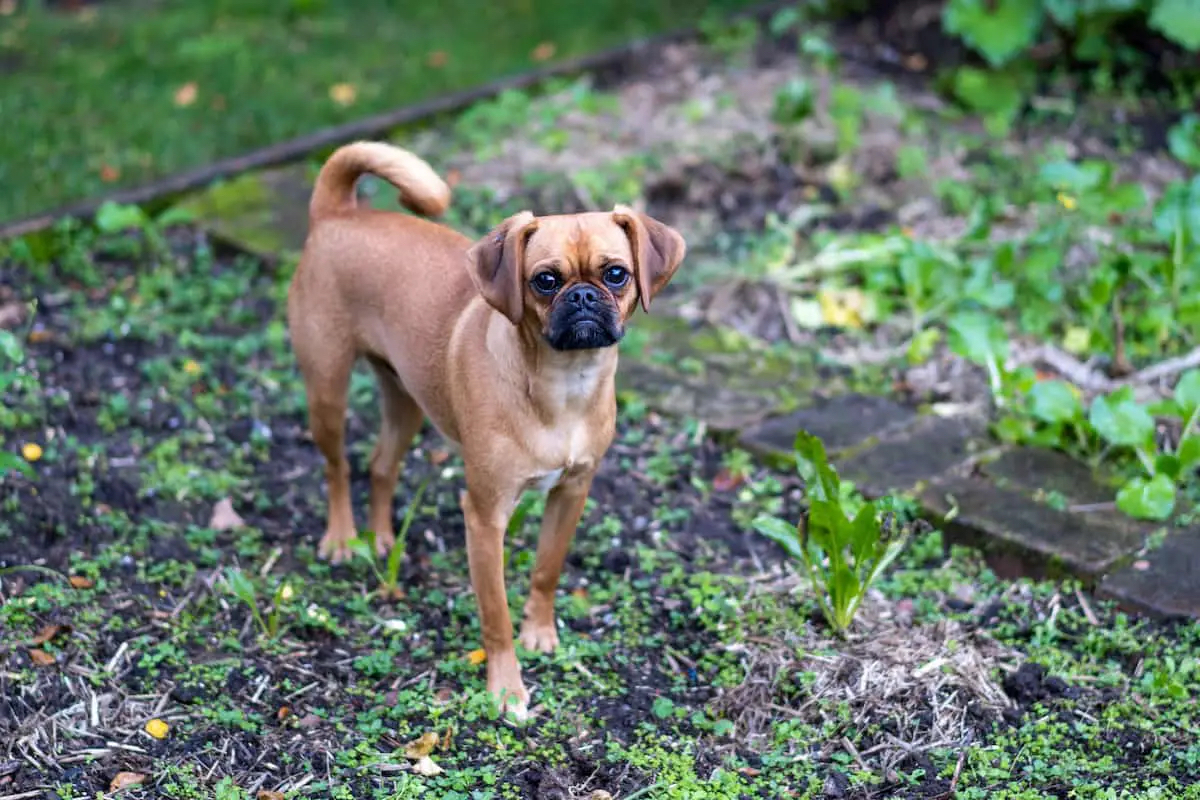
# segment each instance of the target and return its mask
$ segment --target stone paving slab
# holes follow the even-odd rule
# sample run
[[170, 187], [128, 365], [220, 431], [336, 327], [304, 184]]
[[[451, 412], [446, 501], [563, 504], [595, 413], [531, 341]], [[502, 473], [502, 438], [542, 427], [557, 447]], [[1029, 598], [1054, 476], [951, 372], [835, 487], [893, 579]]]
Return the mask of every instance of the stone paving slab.
[[1150, 549], [1131, 563], [1109, 574], [1099, 583], [1098, 594], [1113, 600], [1127, 610], [1164, 616], [1200, 619], [1200, 528], [1193, 527], [1168, 532], [1161, 544]]
[[1145, 530], [1135, 522], [1122, 520], [1117, 514], [1087, 515], [1068, 512], [1035, 501], [1023, 492], [999, 486], [985, 478], [971, 476], [935, 481], [918, 495], [921, 505], [937, 519], [944, 519], [954, 510], [955, 516], [942, 527], [950, 541], [980, 547], [995, 557], [992, 565], [1000, 573], [1013, 578], [1014, 566], [1017, 574], [1041, 577], [1059, 577], [1070, 574], [1093, 582], [1113, 569], [1130, 561], [1145, 542]]
[[1000, 576], [1078, 577], [1105, 596], [1119, 600], [1122, 605], [1146, 613], [1200, 618], [1200, 529], [1168, 532], [1162, 546], [1147, 546], [1162, 534], [1163, 526], [1131, 519], [1114, 508], [1116, 488], [1095, 475], [1087, 465], [1055, 451], [1038, 448], [1001, 446], [987, 433], [985, 421], [971, 416], [945, 417], [920, 413], [888, 399], [853, 393], [817, 401], [802, 409], [773, 415], [742, 430], [738, 444], [763, 457], [790, 458], [796, 434], [802, 428], [823, 438], [835, 467], [868, 497], [904, 492], [914, 497], [932, 521], [940, 522], [948, 541], [979, 547]]
[[864, 443], [869, 439], [909, 425], [916, 419], [916, 412], [886, 398], [867, 395], [850, 394], [832, 399], [820, 399], [811, 407], [797, 410], [787, 415], [772, 417], [745, 429], [739, 438], [739, 445], [756, 455], [772, 455], [791, 452], [798, 430], [806, 430], [822, 439], [830, 456]]

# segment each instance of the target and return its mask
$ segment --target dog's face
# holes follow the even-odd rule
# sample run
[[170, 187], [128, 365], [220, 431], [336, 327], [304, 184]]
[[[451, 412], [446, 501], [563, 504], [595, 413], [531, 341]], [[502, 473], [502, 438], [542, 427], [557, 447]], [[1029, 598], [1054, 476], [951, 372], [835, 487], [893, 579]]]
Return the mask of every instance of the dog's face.
[[483, 297], [515, 325], [533, 325], [553, 350], [566, 351], [611, 347], [621, 340], [626, 323], [639, 302], [646, 311], [652, 299], [670, 280], [685, 255], [686, 245], [678, 232], [653, 219], [622, 205], [609, 212], [539, 217], [524, 211], [506, 220], [472, 247], [469, 254], [472, 276]]

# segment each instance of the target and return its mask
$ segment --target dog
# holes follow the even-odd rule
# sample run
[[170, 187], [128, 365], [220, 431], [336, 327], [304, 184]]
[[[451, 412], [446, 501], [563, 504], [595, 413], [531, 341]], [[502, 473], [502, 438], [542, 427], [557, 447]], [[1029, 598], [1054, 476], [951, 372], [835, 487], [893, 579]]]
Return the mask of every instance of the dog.
[[[638, 306], [648, 313], [653, 298], [669, 283], [686, 255], [686, 243], [678, 231], [624, 204], [605, 212], [537, 216], [526, 210], [509, 217], [477, 241], [435, 221], [450, 205], [450, 188], [423, 159], [401, 148], [378, 142], [355, 142], [337, 149], [321, 168], [311, 197], [309, 232], [288, 292], [287, 317], [291, 343], [305, 387], [310, 432], [324, 458], [329, 516], [318, 554], [336, 564], [346, 558], [356, 533], [343, 437], [349, 378], [358, 359], [366, 359], [378, 380], [383, 422], [371, 457], [368, 521], [381, 555], [395, 546], [392, 503], [402, 458], [426, 419], [463, 457], [466, 487], [459, 497], [464, 517], [470, 577], [479, 608], [489, 690], [503, 713], [526, 719], [529, 699], [516, 653], [505, 585], [503, 549], [505, 531], [517, 502], [527, 489], [548, 492], [519, 642], [531, 651], [552, 652], [558, 644], [554, 604], [560, 574], [595, 474], [615, 435], [617, 346]], [[356, 181], [368, 172], [392, 183], [409, 214], [358, 207]]]

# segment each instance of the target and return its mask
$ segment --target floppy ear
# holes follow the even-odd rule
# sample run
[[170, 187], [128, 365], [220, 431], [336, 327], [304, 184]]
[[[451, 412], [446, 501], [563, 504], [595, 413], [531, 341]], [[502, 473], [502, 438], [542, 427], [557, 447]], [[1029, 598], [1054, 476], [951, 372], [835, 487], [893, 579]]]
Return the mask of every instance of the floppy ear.
[[522, 268], [526, 244], [529, 237], [537, 227], [537, 220], [531, 212], [523, 211], [505, 220], [472, 246], [468, 252], [469, 270], [476, 287], [489, 304], [516, 325], [521, 321], [524, 311], [524, 298]]
[[674, 229], [625, 205], [617, 204], [613, 210], [613, 220], [623, 228], [629, 238], [634, 261], [633, 268], [642, 307], [648, 312], [651, 299], [668, 283], [678, 268], [686, 253], [686, 245], [682, 236]]

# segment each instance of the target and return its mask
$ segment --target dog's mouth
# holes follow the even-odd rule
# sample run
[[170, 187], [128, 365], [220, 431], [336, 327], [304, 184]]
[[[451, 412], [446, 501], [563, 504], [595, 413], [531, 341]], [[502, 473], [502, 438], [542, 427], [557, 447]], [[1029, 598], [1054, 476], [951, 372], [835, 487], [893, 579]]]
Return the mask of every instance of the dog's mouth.
[[598, 315], [577, 313], [568, 319], [552, 320], [547, 337], [548, 342], [555, 350], [566, 351], [605, 348], [617, 344], [623, 336], [623, 331], [615, 320], [600, 319]]

